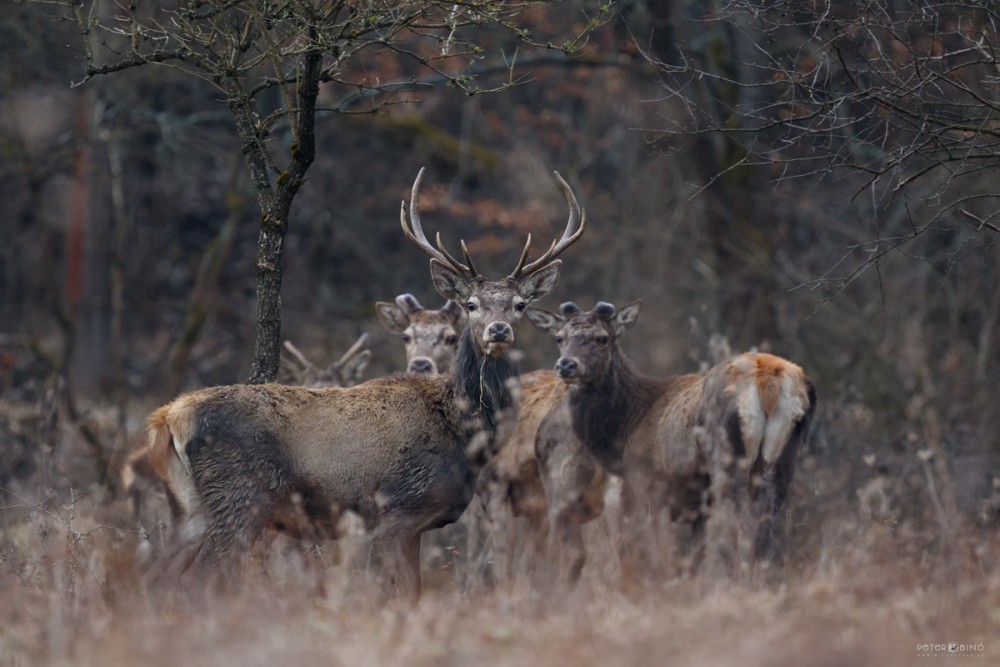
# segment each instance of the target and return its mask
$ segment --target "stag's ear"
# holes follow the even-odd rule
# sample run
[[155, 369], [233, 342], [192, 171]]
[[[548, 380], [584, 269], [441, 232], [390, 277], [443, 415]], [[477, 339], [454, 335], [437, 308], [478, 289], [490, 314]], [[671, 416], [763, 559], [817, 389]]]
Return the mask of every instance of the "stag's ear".
[[450, 317], [453, 323], [453, 326], [458, 326], [465, 312], [461, 305], [460, 305], [454, 301], [448, 300], [440, 310]]
[[562, 264], [561, 260], [554, 260], [521, 280], [518, 289], [520, 296], [528, 302], [542, 298], [553, 289], [558, 279]]
[[361, 376], [371, 359], [371, 350], [366, 350], [347, 360], [340, 370], [342, 382], [345, 387], [354, 385], [359, 381]]
[[534, 307], [530, 307], [526, 309], [525, 314], [531, 323], [537, 328], [543, 331], [553, 334], [563, 326], [564, 320], [560, 316], [543, 309]]
[[468, 282], [457, 272], [436, 259], [432, 257], [430, 264], [432, 281], [439, 294], [447, 300], [465, 303], [473, 291]]
[[634, 325], [637, 319], [641, 303], [642, 302], [638, 300], [623, 307], [615, 316], [612, 322], [616, 335], [621, 335], [622, 332]]
[[383, 326], [389, 331], [395, 333], [401, 333], [409, 327], [409, 319], [406, 313], [397, 305], [393, 303], [383, 302], [376, 302], [376, 311], [379, 319]]

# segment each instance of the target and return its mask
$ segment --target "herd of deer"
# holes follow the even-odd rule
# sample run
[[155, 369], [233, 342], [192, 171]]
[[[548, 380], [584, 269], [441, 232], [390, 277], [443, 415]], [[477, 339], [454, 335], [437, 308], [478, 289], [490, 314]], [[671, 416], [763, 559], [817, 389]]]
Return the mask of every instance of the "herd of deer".
[[[404, 236], [429, 256], [432, 283], [447, 303], [441, 310], [424, 309], [409, 293], [376, 307], [383, 326], [404, 337], [409, 371], [355, 384], [369, 357], [363, 339], [326, 371], [317, 370], [293, 347], [287, 348], [301, 364], [299, 386], [276, 384], [219, 386], [187, 393], [155, 411], [148, 419], [148, 442], [125, 462], [126, 476], [144, 466], [164, 482], [178, 528], [166, 559], [179, 573], [228, 562], [249, 551], [266, 530], [308, 523], [310, 538], [335, 538], [338, 515], [349, 510], [361, 516], [368, 534], [368, 571], [403, 595], [417, 596], [420, 589], [420, 546], [422, 533], [457, 521], [475, 497], [491, 525], [499, 524], [502, 511], [529, 518], [533, 527], [546, 526], [565, 580], [575, 582], [585, 562], [581, 526], [601, 513], [609, 478], [622, 480], [622, 520], [640, 525], [643, 517], [663, 515], [696, 527], [725, 495], [738, 506], [754, 558], [768, 555], [773, 522], [783, 501], [815, 404], [814, 387], [798, 365], [769, 354], [745, 353], [722, 362], [706, 372], [656, 380], [641, 373], [622, 352], [618, 340], [637, 319], [638, 302], [620, 308], [601, 301], [589, 312], [566, 302], [554, 313], [528, 306], [554, 289], [562, 263], [557, 257], [581, 237], [586, 220], [569, 185], [556, 173], [570, 210], [563, 236], [530, 262], [530, 234], [513, 272], [497, 281], [478, 273], [463, 240], [464, 263], [427, 239], [420, 222], [419, 191], [423, 169], [414, 181], [407, 220], [406, 203], [400, 209]], [[537, 327], [553, 334], [561, 354], [553, 370], [519, 374], [510, 354], [524, 316]]]

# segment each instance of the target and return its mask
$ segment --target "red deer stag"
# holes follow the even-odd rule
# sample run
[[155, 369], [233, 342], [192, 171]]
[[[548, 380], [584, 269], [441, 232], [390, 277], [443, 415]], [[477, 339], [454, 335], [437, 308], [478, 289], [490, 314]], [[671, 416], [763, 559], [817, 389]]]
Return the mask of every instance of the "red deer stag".
[[599, 302], [592, 311], [583, 312], [574, 303], [563, 303], [559, 315], [533, 309], [532, 322], [554, 334], [560, 354], [555, 371], [571, 386], [567, 408], [575, 432], [585, 447], [606, 470], [624, 476], [623, 507], [626, 517], [648, 517], [665, 508], [674, 517], [699, 522], [706, 502], [722, 487], [736, 500], [745, 535], [749, 531], [755, 556], [769, 555], [773, 521], [783, 502], [792, 476], [797, 452], [806, 436], [815, 404], [815, 388], [799, 366], [771, 354], [745, 353], [716, 365], [703, 374], [688, 374], [661, 380], [643, 375], [622, 352], [618, 339], [637, 320], [639, 302], [617, 309], [609, 303]]
[[[466, 519], [470, 520], [469, 550], [475, 559], [477, 571], [486, 572], [488, 568], [497, 580], [509, 579], [512, 574], [514, 545], [517, 540], [510, 516], [528, 519], [528, 536], [531, 546], [546, 533], [546, 497], [535, 456], [535, 438], [542, 419], [568, 392], [565, 384], [551, 369], [521, 374], [520, 415], [512, 438], [500, 444], [498, 453], [483, 468], [479, 475], [476, 495], [486, 516], [466, 512]], [[405, 346], [408, 372], [436, 374], [448, 372], [453, 362], [463, 312], [456, 302], [449, 301], [439, 310], [426, 309], [410, 293], [396, 296], [395, 303], [377, 302], [376, 311], [385, 329], [402, 335]], [[478, 521], [484, 521], [485, 534], [479, 531]]]
[[193, 563], [209, 564], [231, 554], [247, 551], [274, 517], [297, 497], [297, 507], [326, 528], [334, 510], [351, 510], [362, 516], [370, 533], [370, 564], [382, 581], [395, 583], [400, 593], [417, 596], [420, 588], [419, 549], [422, 532], [457, 521], [472, 497], [475, 478], [467, 453], [471, 445], [489, 452], [499, 425], [517, 410], [511, 391], [517, 380], [516, 366], [508, 357], [525, 307], [554, 288], [562, 265], [556, 257], [577, 240], [584, 229], [571, 188], [556, 174], [571, 209], [564, 235], [529, 264], [530, 235], [512, 274], [494, 282], [477, 273], [463, 241], [464, 264], [446, 252], [438, 237], [437, 249], [428, 242], [420, 223], [418, 194], [423, 168], [413, 184], [408, 224], [404, 201], [399, 219], [405, 236], [430, 257], [431, 280], [442, 297], [463, 304], [468, 316], [452, 372], [437, 376], [406, 374], [371, 380], [356, 387], [313, 389], [272, 384], [213, 387], [184, 395], [154, 412], [149, 419], [151, 461], [188, 516], [183, 533], [194, 546]]
[[396, 296], [395, 303], [376, 302], [376, 311], [380, 321], [387, 330], [401, 335], [405, 346], [408, 373], [444, 374], [450, 371], [456, 352], [463, 319], [463, 307], [452, 301], [447, 301], [441, 309], [433, 310], [424, 308], [413, 295], [407, 293]]

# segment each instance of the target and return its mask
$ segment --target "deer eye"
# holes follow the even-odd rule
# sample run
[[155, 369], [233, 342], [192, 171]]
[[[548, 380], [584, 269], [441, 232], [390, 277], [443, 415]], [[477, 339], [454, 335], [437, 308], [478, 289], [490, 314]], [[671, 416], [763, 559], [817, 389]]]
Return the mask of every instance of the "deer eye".
[[559, 335], [555, 335], [554, 339], [557, 344], [561, 344], [563, 341], [563, 337]]
[[515, 309], [520, 312], [524, 311], [526, 307], [526, 302], [519, 302], [515, 305]]
[[402, 339], [404, 343], [408, 343], [412, 340], [410, 335], [403, 334]]
[[457, 340], [457, 335], [452, 334], [454, 335], [450, 335], [445, 338], [445, 343], [448, 345], [453, 345], [457, 344], [458, 338]]
[[467, 311], [472, 312], [476, 310], [478, 306], [473, 302], [468, 302], [466, 305]]
[[598, 336], [596, 340], [600, 345], [606, 345], [609, 341], [609, 337], [605, 335], [601, 335], [603, 336]]

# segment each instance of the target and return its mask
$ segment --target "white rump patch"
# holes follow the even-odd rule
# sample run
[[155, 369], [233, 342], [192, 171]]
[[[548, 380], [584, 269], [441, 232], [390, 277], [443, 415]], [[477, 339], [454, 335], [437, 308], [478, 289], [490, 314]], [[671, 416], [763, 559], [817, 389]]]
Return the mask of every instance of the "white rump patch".
[[806, 407], [802, 402], [798, 388], [798, 379], [786, 374], [780, 378], [781, 387], [777, 406], [766, 425], [762, 451], [764, 459], [767, 463], [774, 463], [781, 455], [788, 441], [795, 426], [805, 413]]

